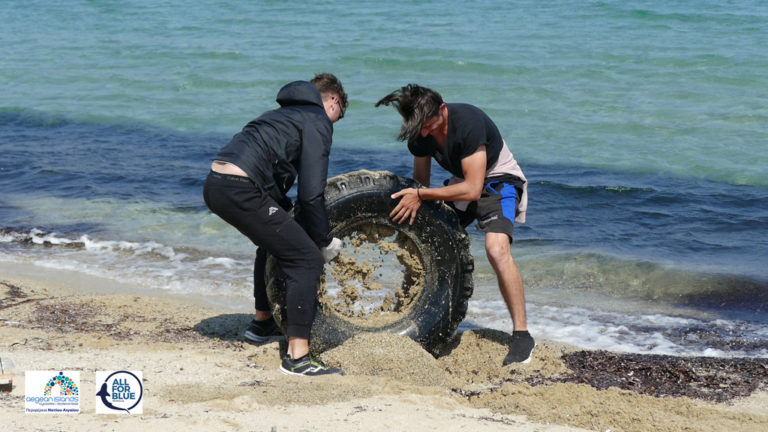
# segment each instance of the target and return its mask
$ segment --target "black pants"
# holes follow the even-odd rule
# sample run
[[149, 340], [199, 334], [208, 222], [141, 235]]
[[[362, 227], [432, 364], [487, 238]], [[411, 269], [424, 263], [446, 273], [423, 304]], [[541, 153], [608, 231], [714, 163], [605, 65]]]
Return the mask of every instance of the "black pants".
[[204, 200], [209, 209], [250, 239], [253, 243], [259, 247], [254, 265], [254, 294], [257, 310], [271, 310], [267, 299], [264, 272], [267, 252], [276, 258], [280, 267], [287, 276], [286, 285], [287, 336], [309, 338], [315, 307], [318, 283], [323, 272], [324, 261], [319, 249], [300, 225], [282, 208], [259, 187], [247, 178], [210, 172], [206, 180], [203, 191]]

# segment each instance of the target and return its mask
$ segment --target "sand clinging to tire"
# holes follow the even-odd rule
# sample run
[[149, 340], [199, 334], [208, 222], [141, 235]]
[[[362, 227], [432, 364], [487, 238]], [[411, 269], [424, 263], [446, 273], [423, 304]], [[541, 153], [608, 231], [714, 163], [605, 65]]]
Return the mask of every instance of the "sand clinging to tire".
[[395, 321], [408, 311], [421, 292], [424, 284], [423, 264], [416, 247], [408, 237], [390, 227], [366, 223], [344, 237], [345, 246], [338, 258], [326, 266], [326, 272], [318, 294], [321, 307], [329, 307], [347, 320], [363, 326], [379, 326]]

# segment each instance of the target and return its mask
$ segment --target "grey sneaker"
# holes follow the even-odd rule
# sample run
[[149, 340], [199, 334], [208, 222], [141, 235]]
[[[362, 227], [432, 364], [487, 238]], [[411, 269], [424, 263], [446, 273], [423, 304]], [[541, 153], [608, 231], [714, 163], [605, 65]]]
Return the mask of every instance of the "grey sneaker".
[[280, 368], [281, 372], [287, 375], [304, 376], [319, 376], [336, 374], [340, 375], [344, 375], [343, 371], [338, 368], [328, 366], [318, 360], [311, 358], [308, 354], [298, 359], [291, 359], [290, 356], [285, 356], [282, 361]]
[[252, 320], [248, 328], [244, 334], [244, 338], [246, 341], [259, 344], [278, 340], [283, 338], [283, 334], [273, 318], [272, 317], [267, 320], [261, 321]]
[[503, 361], [504, 366], [514, 363], [529, 363], [531, 360], [531, 353], [536, 344], [534, 340], [528, 331], [513, 331], [512, 338], [512, 342], [510, 346], [509, 352]]

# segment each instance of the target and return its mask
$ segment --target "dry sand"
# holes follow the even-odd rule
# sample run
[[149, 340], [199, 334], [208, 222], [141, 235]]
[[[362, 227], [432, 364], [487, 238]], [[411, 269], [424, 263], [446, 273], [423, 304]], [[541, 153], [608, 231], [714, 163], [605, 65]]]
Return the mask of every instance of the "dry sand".
[[[58, 278], [0, 274], [0, 356], [12, 359], [18, 371], [12, 393], [0, 393], [0, 418], [5, 431], [69, 430], [262, 431], [608, 431], [768, 431], [768, 398], [765, 361], [750, 362], [728, 376], [731, 381], [713, 381], [705, 395], [720, 395], [720, 403], [684, 396], [652, 396], [658, 385], [645, 387], [617, 372], [591, 383], [587, 374], [574, 372], [565, 359], [576, 350], [563, 345], [539, 340], [531, 364], [501, 367], [508, 335], [492, 330], [464, 332], [437, 360], [408, 338], [385, 334], [363, 334], [322, 355], [326, 363], [341, 366], [348, 375], [312, 379], [283, 376], [278, 370], [279, 343], [258, 346], [242, 343], [240, 337], [251, 318], [250, 314], [218, 310], [180, 298], [93, 293]], [[24, 370], [79, 370], [81, 379], [81, 413], [77, 415], [37, 415], [24, 413]], [[95, 370], [125, 370], [142, 370], [146, 389], [143, 415], [95, 415]], [[717, 389], [738, 378], [738, 387], [752, 393], [738, 398]], [[636, 391], [611, 387], [598, 391], [596, 384], [612, 377]], [[703, 374], [689, 376], [714, 376], [712, 367], [703, 372], [698, 363], [684, 361]], [[708, 383], [692, 382], [686, 388], [701, 389]]]

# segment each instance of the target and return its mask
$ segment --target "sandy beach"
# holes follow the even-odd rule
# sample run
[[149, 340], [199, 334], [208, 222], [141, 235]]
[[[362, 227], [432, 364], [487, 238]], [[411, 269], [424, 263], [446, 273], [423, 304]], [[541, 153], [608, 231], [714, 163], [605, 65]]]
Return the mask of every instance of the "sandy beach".
[[[343, 368], [347, 375], [314, 379], [287, 377], [278, 371], [280, 343], [257, 346], [242, 342], [241, 337], [251, 315], [208, 307], [194, 300], [174, 296], [124, 295], [113, 282], [61, 272], [16, 271], [6, 267], [0, 276], [0, 356], [11, 359], [16, 367], [13, 391], [0, 393], [0, 415], [6, 431], [85, 430], [285, 431], [428, 431], [763, 431], [768, 430], [768, 371], [765, 360], [678, 358], [584, 351], [548, 341], [539, 341], [530, 364], [501, 367], [508, 335], [494, 330], [465, 331], [436, 359], [410, 339], [388, 334], [360, 335], [321, 356], [328, 363]], [[36, 415], [24, 413], [24, 370], [79, 370], [81, 379], [81, 413], [77, 415]], [[97, 415], [94, 411], [96, 370], [137, 370], [143, 372], [145, 395], [143, 415]]]

